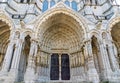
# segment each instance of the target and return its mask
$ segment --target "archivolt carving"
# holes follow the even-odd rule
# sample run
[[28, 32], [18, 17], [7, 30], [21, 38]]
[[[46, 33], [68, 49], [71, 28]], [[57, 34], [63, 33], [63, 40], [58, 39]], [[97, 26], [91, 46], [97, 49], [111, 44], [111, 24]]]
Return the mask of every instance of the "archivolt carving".
[[0, 9], [0, 50], [1, 48], [0, 53], [0, 69], [2, 66], [3, 60], [6, 53], [6, 50], [9, 42], [10, 36], [10, 31], [11, 33], [10, 29], [11, 31], [14, 27], [13, 22], [12, 21], [6, 13], [5, 11]]
[[118, 16], [110, 20], [109, 24], [108, 22], [107, 31], [110, 32], [111, 31], [113, 26], [119, 22], [120, 22], [120, 16]]
[[84, 33], [78, 23], [77, 22], [76, 23], [74, 19], [62, 13], [63, 14], [54, 14], [56, 15], [49, 17], [51, 18], [47, 18], [49, 19], [40, 26], [43, 28], [38, 29], [39, 34], [37, 34], [38, 37], [42, 43], [42, 46], [45, 47], [49, 48], [48, 45], [49, 43], [50, 47], [62, 48], [66, 49], [67, 48], [71, 48], [71, 49], [75, 47], [79, 46], [80, 42], [82, 41], [84, 37]]
[[[57, 40], [55, 44], [50, 46], [55, 46], [60, 44], [61, 47], [62, 45], [59, 43], [62, 42], [64, 42], [62, 41], [58, 41], [60, 40], [64, 40], [62, 39], [67, 39], [67, 41], [65, 40], [64, 41], [65, 42], [68, 44], [68, 42], [71, 46], [72, 44], [71, 49], [75, 47], [77, 50], [79, 47], [80, 42], [86, 38], [87, 26], [86, 24], [85, 26], [85, 19], [81, 16], [76, 13], [76, 14], [71, 10], [65, 7], [57, 7], [59, 6], [55, 7], [45, 12], [44, 15], [40, 16], [35, 20], [38, 22], [36, 22], [34, 30], [36, 35], [35, 36], [40, 38], [40, 42], [43, 42], [42, 46], [49, 48], [46, 44], [51, 42], [55, 40]], [[58, 29], [57, 31], [58, 28], [55, 29], [57, 30], [49, 30], [49, 31], [47, 32], [51, 34], [47, 34], [44, 32], [48, 30], [47, 29], [51, 28], [52, 29], [52, 27], [59, 27], [64, 27], [64, 30], [60, 31]], [[61, 32], [55, 35], [57, 36], [52, 37], [52, 33], [54, 33], [56, 32], [54, 31]], [[62, 20], [61, 17], [64, 17]], [[74, 38], [71, 37], [75, 36], [74, 37]], [[44, 38], [44, 40], [41, 39]], [[63, 24], [58, 24], [61, 23]], [[63, 28], [59, 28], [60, 29], [61, 29]], [[58, 5], [60, 5], [59, 3]], [[58, 42], [59, 44], [57, 44]], [[78, 47], [76, 47], [77, 45]], [[59, 25], [61, 26], [58, 26]], [[52, 31], [54, 32], [51, 32]], [[64, 31], [66, 32], [63, 32]], [[74, 34], [71, 34], [72, 33]], [[61, 34], [61, 37], [60, 35]]]
[[[71, 17], [75, 19], [76, 21], [77, 22], [78, 22], [80, 26], [81, 26], [83, 31], [86, 37], [86, 31], [88, 26], [87, 26], [85, 22], [86, 22], [85, 18], [84, 18], [77, 13], [78, 12], [75, 13], [71, 10], [65, 7], [57, 7], [59, 6], [55, 7], [45, 12], [42, 16], [37, 16], [39, 17], [35, 20], [38, 22], [36, 22], [34, 30], [38, 33], [38, 29], [41, 28], [42, 28], [41, 25], [42, 23], [46, 22], [49, 17], [50, 19], [50, 17], [55, 15], [56, 14], [60, 14], [61, 13]], [[58, 5], [60, 5], [59, 3]], [[37, 35], [37, 34], [36, 33], [36, 35]]]
[[101, 36], [99, 31], [94, 29], [94, 30], [91, 31], [90, 34], [89, 38], [93, 38], [91, 37], [94, 36], [99, 39], [100, 39], [100, 35]]
[[10, 17], [9, 18], [9, 14], [8, 16], [7, 14], [4, 10], [0, 9], [0, 20], [1, 20], [5, 22], [6, 22], [6, 25], [7, 23], [10, 27], [10, 31], [13, 27], [14, 29], [14, 24]]
[[34, 33], [33, 30], [26, 28], [28, 29], [24, 28], [19, 30], [21, 34], [20, 37], [22, 39], [24, 39], [28, 34], [32, 39], [34, 37]]

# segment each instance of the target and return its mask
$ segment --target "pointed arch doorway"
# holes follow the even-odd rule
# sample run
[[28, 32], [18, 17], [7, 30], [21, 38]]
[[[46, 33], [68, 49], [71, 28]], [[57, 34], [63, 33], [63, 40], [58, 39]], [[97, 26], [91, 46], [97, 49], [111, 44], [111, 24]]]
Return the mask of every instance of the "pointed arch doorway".
[[[46, 56], [46, 55], [47, 53], [49, 58], [48, 59], [48, 72], [49, 72], [47, 76], [44, 76], [44, 74], [40, 74], [39, 77], [41, 77], [40, 80], [41, 80], [43, 76], [50, 80], [48, 81], [54, 82], [71, 81], [76, 76], [73, 76], [73, 72], [75, 71], [73, 67], [74, 66], [73, 61], [75, 58], [73, 57], [74, 55], [77, 56], [77, 52], [80, 52], [81, 44], [83, 41], [85, 37], [85, 31], [86, 33], [85, 27], [83, 28], [84, 25], [83, 24], [78, 16], [72, 13], [69, 9], [64, 9], [64, 7], [62, 11], [62, 9], [57, 9], [58, 11], [54, 10], [54, 9], [50, 11], [49, 15], [44, 15], [40, 18], [42, 20], [40, 21], [37, 22], [39, 23], [36, 34], [40, 43], [39, 44], [41, 53], [45, 52], [45, 54], [41, 54], [41, 56]], [[47, 19], [44, 19], [43, 16], [46, 18]], [[43, 21], [42, 21], [43, 19], [45, 20]], [[44, 66], [43, 68], [45, 68]], [[39, 72], [38, 70], [37, 72]]]
[[69, 55], [64, 53], [62, 54], [53, 53], [51, 56], [51, 61], [50, 74], [50, 79], [53, 80], [70, 80], [70, 68]]

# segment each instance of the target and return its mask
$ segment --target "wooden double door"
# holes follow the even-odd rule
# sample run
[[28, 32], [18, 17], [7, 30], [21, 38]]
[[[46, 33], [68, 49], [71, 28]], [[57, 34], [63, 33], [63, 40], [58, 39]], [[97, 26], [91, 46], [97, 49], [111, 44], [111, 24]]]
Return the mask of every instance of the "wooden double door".
[[55, 53], [51, 55], [51, 62], [50, 75], [50, 79], [53, 80], [61, 80], [59, 79], [64, 80], [70, 80], [70, 69], [69, 56], [68, 54], [62, 54], [60, 55], [56, 53]]

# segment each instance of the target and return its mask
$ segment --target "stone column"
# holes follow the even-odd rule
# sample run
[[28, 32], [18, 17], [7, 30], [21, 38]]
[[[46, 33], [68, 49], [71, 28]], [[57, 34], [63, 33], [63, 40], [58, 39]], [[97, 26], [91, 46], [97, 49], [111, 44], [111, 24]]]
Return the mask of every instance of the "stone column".
[[61, 55], [59, 53], [59, 80], [61, 80]]
[[109, 44], [108, 45], [109, 57], [110, 57], [113, 70], [114, 71], [119, 71], [119, 64], [117, 62], [117, 58], [116, 60], [113, 48], [113, 45], [111, 41], [108, 41], [111, 43]]
[[[48, 80], [50, 80], [50, 76], [51, 64], [51, 56], [48, 56], [48, 69], [49, 67], [48, 74]], [[50, 53], [50, 55], [51, 55], [51, 54]]]
[[13, 58], [11, 67], [9, 75], [11, 81], [13, 82], [17, 82], [19, 78], [18, 79], [19, 75], [19, 69], [20, 57], [23, 45], [23, 40], [21, 39], [17, 39], [16, 42], [16, 47]]
[[88, 40], [85, 42], [86, 50], [88, 53], [87, 63], [88, 69], [87, 73], [88, 75], [88, 80], [94, 83], [99, 83], [99, 76], [97, 72], [95, 67], [94, 62], [92, 51], [91, 40]]
[[35, 57], [37, 53], [37, 42], [35, 40], [31, 40], [31, 45], [28, 59], [28, 63], [26, 71], [24, 78], [25, 79], [25, 83], [34, 83], [35, 79]]
[[1, 74], [6, 74], [8, 71], [9, 70], [11, 61], [13, 54], [14, 43], [12, 42], [11, 41], [8, 45], [8, 46], [5, 56], [2, 67], [1, 72]]
[[115, 82], [119, 82], [120, 78], [120, 72], [119, 65], [115, 56], [113, 48], [113, 45], [111, 41], [109, 41], [108, 48], [109, 56], [111, 64], [113, 70], [113, 74], [111, 76], [112, 79], [109, 81]]
[[102, 62], [101, 60], [102, 65], [101, 74], [101, 79], [104, 81], [109, 81], [111, 78], [112, 71], [110, 65], [109, 59], [107, 53], [106, 48], [101, 40], [99, 44], [100, 48], [101, 58]]

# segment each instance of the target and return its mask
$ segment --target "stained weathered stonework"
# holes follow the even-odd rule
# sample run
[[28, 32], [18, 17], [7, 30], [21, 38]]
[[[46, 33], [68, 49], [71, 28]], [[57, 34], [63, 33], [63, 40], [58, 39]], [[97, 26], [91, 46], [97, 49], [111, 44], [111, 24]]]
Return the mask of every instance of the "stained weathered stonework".
[[[95, 83], [106, 82], [108, 81], [112, 83], [120, 83], [120, 34], [119, 36], [120, 30], [120, 6], [113, 4], [115, 2], [104, 0], [100, 1], [96, 0], [90, 0], [86, 1], [82, 0], [72, 0], [68, 1], [64, 0], [59, 1], [57, 0], [31, 0], [33, 1], [25, 0], [12, 0], [10, 1], [2, 0], [0, 6], [0, 83], [14, 83], [18, 82], [33, 83], [44, 83], [42, 82], [51, 83], [72, 83], [91, 82]], [[48, 4], [45, 6], [43, 5]]]

